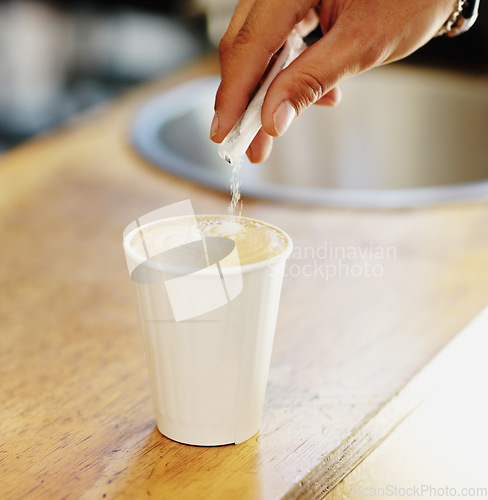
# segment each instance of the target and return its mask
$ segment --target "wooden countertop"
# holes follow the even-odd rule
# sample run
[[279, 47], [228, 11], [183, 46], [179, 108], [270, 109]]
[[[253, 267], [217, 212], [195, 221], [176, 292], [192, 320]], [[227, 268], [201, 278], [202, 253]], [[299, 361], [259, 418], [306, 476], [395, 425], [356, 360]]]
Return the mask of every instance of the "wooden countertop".
[[[295, 248], [284, 284], [261, 431], [242, 445], [210, 448], [191, 447], [172, 442], [156, 430], [139, 328], [134, 288], [128, 276], [121, 243], [123, 229], [134, 218], [162, 206], [190, 198], [197, 213], [225, 212], [230, 198], [157, 170], [138, 157], [128, 143], [127, 132], [132, 116], [149, 97], [190, 78], [216, 72], [215, 62], [206, 60], [161, 81], [139, 89], [58, 132], [31, 141], [0, 157], [0, 229], [3, 239], [0, 249], [0, 454], [2, 498], [229, 498], [320, 498], [371, 451], [431, 389], [436, 377], [409, 384], [413, 377], [488, 304], [488, 202], [395, 211], [354, 210], [297, 206], [244, 199], [244, 215], [274, 223], [292, 235]], [[332, 264], [341, 275], [325, 277], [324, 264]], [[330, 260], [332, 247], [345, 254]]]
[[488, 376], [488, 365], [485, 360], [488, 349], [488, 306], [409, 383], [409, 390], [418, 383], [423, 384], [432, 377], [438, 378], [439, 384], [429, 397], [418, 407], [362, 462], [337, 485], [327, 496], [327, 500], [360, 499], [375, 497], [404, 498], [412, 497], [435, 498], [441, 497], [456, 498], [488, 498], [488, 488], [487, 463], [485, 451], [488, 444], [488, 432], [486, 425], [488, 418], [488, 401], [485, 395]]

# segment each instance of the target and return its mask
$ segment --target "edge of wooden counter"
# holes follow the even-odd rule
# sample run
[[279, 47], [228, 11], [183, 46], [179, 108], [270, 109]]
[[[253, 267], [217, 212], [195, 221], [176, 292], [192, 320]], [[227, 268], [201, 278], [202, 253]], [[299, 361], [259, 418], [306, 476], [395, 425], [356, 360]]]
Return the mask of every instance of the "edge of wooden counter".
[[488, 322], [488, 307], [482, 311], [415, 376], [381, 408], [373, 414], [317, 466], [287, 493], [283, 496], [283, 500], [318, 500], [325, 496], [375, 449], [412, 413], [437, 389], [453, 375], [452, 367], [458, 365], [460, 361], [469, 363], [483, 333], [483, 325]]

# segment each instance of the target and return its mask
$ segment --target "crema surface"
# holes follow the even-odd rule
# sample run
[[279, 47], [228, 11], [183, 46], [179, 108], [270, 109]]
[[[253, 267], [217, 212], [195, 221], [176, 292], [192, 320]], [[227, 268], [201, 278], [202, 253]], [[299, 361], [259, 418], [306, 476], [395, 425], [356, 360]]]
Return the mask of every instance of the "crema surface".
[[[154, 256], [178, 248], [184, 247], [185, 251], [192, 252], [197, 246], [191, 243], [201, 241], [207, 241], [211, 245], [219, 238], [231, 239], [236, 244], [240, 265], [244, 265], [263, 261], [277, 256], [285, 250], [288, 244], [288, 239], [284, 233], [264, 223], [250, 219], [232, 216], [209, 216], [185, 217], [178, 217], [155, 222], [144, 226], [133, 234], [130, 243], [131, 248], [143, 259], [149, 256]], [[189, 259], [193, 258], [188, 254]]]

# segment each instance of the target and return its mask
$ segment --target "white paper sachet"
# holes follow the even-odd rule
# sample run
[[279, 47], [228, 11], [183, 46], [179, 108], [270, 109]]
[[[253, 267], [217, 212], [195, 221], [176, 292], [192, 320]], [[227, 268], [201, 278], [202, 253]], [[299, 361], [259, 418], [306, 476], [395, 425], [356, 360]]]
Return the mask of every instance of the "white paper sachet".
[[266, 93], [274, 78], [305, 50], [306, 46], [303, 40], [297, 32], [293, 30], [288, 37], [286, 42], [269, 71], [266, 77], [244, 112], [229, 133], [222, 142], [219, 148], [219, 155], [229, 163], [234, 165], [238, 158], [243, 156], [254, 138], [261, 127], [261, 111]]

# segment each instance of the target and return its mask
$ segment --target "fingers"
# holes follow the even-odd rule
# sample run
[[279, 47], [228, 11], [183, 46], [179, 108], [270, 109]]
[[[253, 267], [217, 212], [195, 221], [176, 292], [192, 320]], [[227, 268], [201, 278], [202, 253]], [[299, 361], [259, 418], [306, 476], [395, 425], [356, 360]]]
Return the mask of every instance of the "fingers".
[[268, 135], [261, 129], [256, 136], [252, 142], [246, 153], [251, 163], [260, 163], [266, 160], [269, 156], [271, 152], [272, 148], [272, 138]]
[[301, 37], [305, 37], [311, 33], [319, 24], [319, 19], [315, 9], [310, 9], [302, 20], [295, 25], [295, 28]]
[[326, 106], [335, 106], [339, 104], [342, 99], [342, 92], [340, 87], [335, 87], [328, 92], [322, 97], [313, 104], [319, 105]]
[[230, 22], [220, 42], [219, 49], [220, 62], [222, 67], [225, 68], [227, 58], [233, 46], [234, 40], [245, 21], [255, 0], [240, 0], [238, 4], [237, 4]]
[[349, 36], [345, 40], [341, 35], [341, 27], [333, 26], [331, 30], [320, 40], [310, 47], [295, 60], [290, 66], [279, 74], [272, 83], [268, 91], [263, 105], [262, 114], [263, 128], [267, 134], [276, 137], [284, 134], [294, 119], [305, 109], [312, 104], [317, 103], [323, 105], [334, 105], [338, 103], [341, 97], [340, 91], [337, 87], [338, 83], [348, 76], [357, 73], [360, 69], [352, 49]]
[[[284, 43], [288, 35], [296, 24], [304, 18], [309, 10], [309, 5], [313, 0], [256, 0], [252, 2], [245, 0], [239, 3], [229, 30], [224, 37], [220, 47], [221, 55], [221, 74], [222, 80], [216, 95], [215, 106], [216, 117], [211, 132], [211, 139], [216, 142], [221, 142], [245, 109], [272, 57]], [[244, 18], [240, 29], [236, 28]], [[308, 28], [313, 24], [308, 20]]]
[[[248, 98], [245, 93], [238, 92], [232, 93], [225, 84], [221, 83], [217, 92], [215, 103], [215, 113], [211, 124], [210, 137], [214, 142], [221, 142], [233, 124], [229, 128], [229, 124], [233, 119], [235, 123], [239, 115], [237, 110], [241, 108], [244, 102], [244, 108], [247, 104]], [[255, 0], [239, 0], [227, 29], [222, 38], [219, 45], [219, 51], [221, 71], [222, 76], [228, 67], [228, 61], [231, 55], [235, 39], [247, 17]], [[238, 75], [234, 75], [230, 74], [230, 78], [238, 78]], [[224, 112], [219, 111], [224, 106]], [[229, 78], [229, 71], [225, 79]]]
[[[249, 160], [253, 163], [262, 163], [269, 157], [272, 150], [272, 138], [261, 129], [252, 142], [246, 153]], [[315, 103], [316, 105], [331, 106], [336, 106], [341, 101], [342, 95], [341, 89], [339, 87], [335, 87]]]

